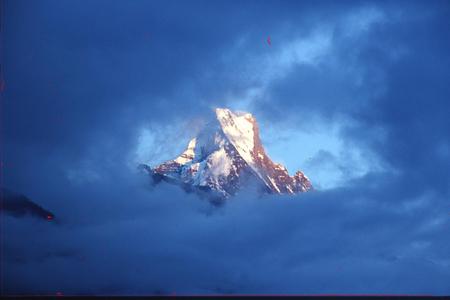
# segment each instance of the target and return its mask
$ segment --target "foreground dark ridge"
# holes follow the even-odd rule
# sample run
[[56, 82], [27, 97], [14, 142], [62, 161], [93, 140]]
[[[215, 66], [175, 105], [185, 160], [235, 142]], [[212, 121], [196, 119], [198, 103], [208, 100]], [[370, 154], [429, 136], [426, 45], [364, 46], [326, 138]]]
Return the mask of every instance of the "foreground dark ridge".
[[55, 218], [54, 214], [35, 203], [25, 196], [20, 194], [17, 194], [7, 189], [3, 188], [1, 190], [1, 202], [0, 209], [5, 212], [5, 213], [17, 218], [24, 217], [28, 215], [34, 217], [45, 220], [50, 221]]

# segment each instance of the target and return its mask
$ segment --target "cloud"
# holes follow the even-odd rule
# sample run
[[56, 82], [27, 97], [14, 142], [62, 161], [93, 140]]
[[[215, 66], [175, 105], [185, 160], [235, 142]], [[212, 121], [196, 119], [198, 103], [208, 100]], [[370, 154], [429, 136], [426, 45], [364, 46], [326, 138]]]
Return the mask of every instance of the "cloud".
[[[5, 274], [7, 293], [53, 294], [61, 290], [65, 295], [78, 294], [179, 294], [224, 294], [243, 293], [286, 294], [321, 294], [447, 294], [450, 275], [448, 256], [450, 245], [445, 237], [449, 223], [447, 214], [438, 208], [445, 204], [445, 200], [432, 193], [419, 195], [413, 199], [402, 197], [386, 189], [381, 194], [378, 178], [371, 179], [376, 189], [350, 188], [308, 193], [296, 196], [256, 198], [244, 192], [221, 208], [215, 208], [192, 195], [185, 194], [176, 187], [162, 184], [149, 192], [142, 183], [139, 188], [122, 184], [103, 191], [94, 198], [90, 190], [77, 192], [80, 200], [89, 197], [82, 210], [76, 209], [60, 214], [62, 219], [69, 217], [60, 227], [47, 223], [18, 222], [13, 218], [6, 218], [8, 231], [6, 235]], [[380, 201], [380, 195], [394, 196], [396, 201]], [[66, 207], [75, 206], [76, 202], [67, 202]], [[392, 187], [397, 183], [391, 177]], [[27, 235], [32, 230], [37, 234]]]
[[[61, 217], [60, 225], [5, 216], [2, 266], [6, 293], [122, 294], [267, 293], [286, 294], [353, 293], [449, 295], [450, 291], [448, 222], [450, 122], [448, 116], [450, 45], [447, 31], [450, 8], [447, 2], [335, 2], [305, 3], [246, 2], [240, 6], [231, 6], [226, 2], [206, 3], [112, 2], [94, 1], [88, 5], [73, 1], [40, 1], [38, 5], [17, 1], [5, 1], [4, 50], [3, 54], [5, 89], [2, 95], [3, 185], [22, 194]], [[277, 160], [286, 160], [289, 170], [309, 168], [325, 173], [329, 166], [333, 184], [328, 189], [292, 197], [255, 197], [247, 190], [219, 209], [170, 185], [152, 186], [133, 167], [136, 161], [159, 162], [180, 153], [191, 135], [216, 105], [252, 111], [262, 126], [261, 134], [270, 155]], [[272, 46], [265, 41], [270, 34]]]

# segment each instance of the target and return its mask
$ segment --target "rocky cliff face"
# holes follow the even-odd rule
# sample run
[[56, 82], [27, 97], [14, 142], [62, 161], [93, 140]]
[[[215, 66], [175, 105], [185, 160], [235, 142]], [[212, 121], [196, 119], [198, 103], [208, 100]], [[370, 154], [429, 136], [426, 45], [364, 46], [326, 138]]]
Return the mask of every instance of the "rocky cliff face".
[[187, 148], [181, 155], [174, 159], [163, 163], [153, 168], [143, 165], [142, 167], [150, 173], [157, 181], [162, 180], [180, 184], [186, 188], [195, 188], [205, 191], [210, 191], [224, 198], [234, 195], [251, 180], [256, 181], [262, 190], [269, 193], [284, 194], [293, 194], [310, 190], [312, 186], [309, 180], [301, 171], [297, 171], [294, 176], [290, 176], [287, 170], [283, 165], [275, 163], [266, 154], [260, 139], [258, 125], [255, 118], [250, 113], [233, 112], [228, 109], [216, 108], [216, 119], [207, 125], [198, 135], [190, 141]]

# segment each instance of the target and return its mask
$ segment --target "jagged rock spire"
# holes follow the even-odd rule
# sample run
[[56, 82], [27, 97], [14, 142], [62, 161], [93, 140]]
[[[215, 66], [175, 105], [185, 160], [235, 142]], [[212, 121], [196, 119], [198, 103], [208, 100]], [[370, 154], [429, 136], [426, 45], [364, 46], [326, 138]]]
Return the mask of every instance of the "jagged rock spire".
[[225, 108], [217, 108], [215, 111], [216, 117], [214, 121], [206, 126], [198, 135], [190, 141], [186, 150], [176, 158], [163, 163], [152, 169], [147, 168], [153, 175], [170, 182], [179, 183], [186, 187], [194, 187], [214, 192], [223, 197], [232, 196], [248, 182], [249, 178], [254, 179], [268, 193], [291, 194], [309, 191], [312, 187], [308, 178], [300, 171], [296, 172], [294, 176], [290, 176], [286, 168], [280, 164], [274, 163], [265, 152], [260, 139], [258, 125], [255, 118], [249, 113], [241, 112], [234, 112]]

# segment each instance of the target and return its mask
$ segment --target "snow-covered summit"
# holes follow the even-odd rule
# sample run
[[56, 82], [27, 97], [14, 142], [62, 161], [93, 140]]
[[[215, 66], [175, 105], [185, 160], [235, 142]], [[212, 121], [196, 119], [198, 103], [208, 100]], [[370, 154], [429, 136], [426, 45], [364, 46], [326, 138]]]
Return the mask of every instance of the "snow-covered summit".
[[190, 141], [187, 148], [181, 155], [174, 159], [163, 163], [152, 169], [148, 166], [144, 166], [153, 176], [170, 182], [179, 183], [185, 187], [199, 188], [204, 191], [211, 191], [217, 193], [222, 197], [226, 198], [233, 195], [252, 180], [256, 181], [263, 191], [270, 193], [289, 194], [308, 191], [312, 188], [310, 181], [300, 170], [292, 178], [285, 167], [272, 161], [265, 152], [260, 140], [258, 126], [255, 118], [250, 113], [242, 112], [234, 112], [226, 108], [217, 108], [215, 111], [216, 117], [214, 121], [206, 126], [197, 136]]

